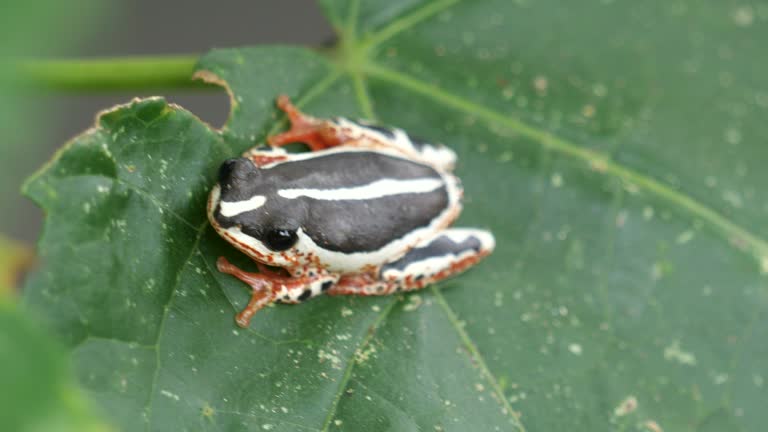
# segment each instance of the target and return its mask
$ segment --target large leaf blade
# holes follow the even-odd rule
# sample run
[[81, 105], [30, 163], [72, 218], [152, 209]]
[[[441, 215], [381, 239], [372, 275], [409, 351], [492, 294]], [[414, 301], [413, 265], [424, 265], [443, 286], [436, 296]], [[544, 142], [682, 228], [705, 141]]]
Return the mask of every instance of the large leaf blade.
[[[48, 310], [55, 327], [74, 345], [82, 380], [128, 428], [319, 429], [524, 429], [602, 429], [759, 428], [765, 392], [766, 285], [760, 273], [765, 259], [760, 182], [763, 153], [755, 138], [767, 133], [760, 119], [762, 83], [747, 74], [759, 47], [741, 32], [754, 32], [745, 16], [761, 19], [760, 10], [715, 6], [665, 9], [664, 19], [655, 21], [651, 5], [567, 5], [549, 1], [521, 7], [507, 2], [390, 2], [326, 4], [344, 39], [330, 61], [310, 51], [285, 47], [213, 51], [200, 61], [201, 76], [227, 85], [234, 101], [231, 116], [221, 134], [210, 130], [182, 111], [155, 100], [137, 102], [102, 118], [101, 129], [78, 138], [27, 190], [50, 214], [42, 248], [49, 262], [27, 291], [31, 305]], [[499, 239], [498, 249], [484, 264], [458, 279], [403, 299], [318, 299], [301, 306], [269, 308], [259, 313], [249, 331], [236, 330], [230, 317], [248, 298], [242, 284], [214, 271], [216, 256], [225, 255], [248, 267], [246, 260], [213, 234], [204, 221], [204, 199], [219, 161], [243, 151], [280, 126], [272, 102], [277, 93], [289, 93], [314, 115], [371, 115], [456, 148], [468, 199], [459, 225], [490, 227]], [[138, 205], [113, 189], [102, 221], [82, 216], [105, 177], [141, 198]], [[685, 48], [700, 47], [693, 57], [713, 71], [696, 79], [667, 64]], [[128, 220], [125, 243], [101, 236], [109, 220]], [[128, 252], [155, 259], [145, 268], [129, 264]], [[139, 321], [132, 321], [118, 301], [137, 305]], [[700, 40], [717, 41], [728, 49], [706, 52]], [[540, 22], [562, 23], [557, 32], [536, 31]], [[172, 155], [183, 155], [185, 163], [162, 166]], [[725, 111], [736, 127], [715, 121]], [[157, 290], [136, 291], [154, 278]], [[717, 145], [719, 135], [741, 151]], [[727, 68], [726, 86], [713, 87]], [[740, 62], [729, 62], [730, 56], [738, 45]], [[742, 109], [750, 93], [754, 112]], [[678, 127], [698, 121], [707, 122], [698, 128]], [[642, 32], [651, 22], [660, 32]]]

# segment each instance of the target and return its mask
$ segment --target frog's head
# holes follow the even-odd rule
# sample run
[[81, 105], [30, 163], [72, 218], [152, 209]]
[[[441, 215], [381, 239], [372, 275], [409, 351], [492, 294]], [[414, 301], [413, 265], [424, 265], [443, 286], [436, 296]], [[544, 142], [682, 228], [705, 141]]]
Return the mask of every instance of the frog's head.
[[211, 223], [220, 235], [236, 247], [256, 260], [270, 264], [285, 266], [292, 262], [290, 250], [297, 244], [300, 216], [302, 212], [300, 208], [287, 208], [282, 200], [276, 199], [275, 179], [271, 178], [268, 170], [257, 167], [249, 158], [237, 158], [224, 161], [219, 170], [218, 183], [211, 192], [208, 204], [208, 215]]

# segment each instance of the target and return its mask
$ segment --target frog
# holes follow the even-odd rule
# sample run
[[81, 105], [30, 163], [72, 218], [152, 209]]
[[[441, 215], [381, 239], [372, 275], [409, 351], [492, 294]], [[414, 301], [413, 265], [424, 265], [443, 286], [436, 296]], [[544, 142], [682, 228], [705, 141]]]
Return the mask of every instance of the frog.
[[[432, 143], [409, 134], [402, 129], [343, 117], [321, 118], [302, 113], [285, 94], [277, 98], [277, 108], [286, 114], [291, 128], [266, 139], [267, 144], [254, 147], [240, 157], [224, 161], [218, 170], [218, 179], [208, 196], [207, 213], [210, 223], [218, 235], [255, 262], [258, 272], [244, 271], [222, 256], [216, 262], [217, 269], [242, 281], [251, 288], [248, 304], [234, 317], [238, 326], [246, 328], [259, 310], [274, 303], [296, 304], [321, 295], [345, 295], [378, 296], [415, 291], [458, 274], [475, 265], [494, 250], [496, 240], [490, 231], [477, 228], [456, 228], [451, 226], [462, 210], [463, 189], [460, 179], [453, 173], [457, 158], [456, 153], [445, 145]], [[284, 145], [301, 142], [310, 149], [305, 152], [288, 152]]]

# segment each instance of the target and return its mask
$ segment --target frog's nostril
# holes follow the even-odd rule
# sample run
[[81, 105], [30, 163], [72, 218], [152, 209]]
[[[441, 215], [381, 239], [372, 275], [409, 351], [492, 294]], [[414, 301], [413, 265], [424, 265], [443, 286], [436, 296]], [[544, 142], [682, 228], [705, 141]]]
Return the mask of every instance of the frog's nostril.
[[219, 170], [218, 178], [219, 184], [224, 185], [230, 184], [233, 180], [237, 179], [244, 180], [247, 176], [247, 175], [255, 170], [254, 164], [249, 160], [245, 158], [233, 158], [223, 162]]

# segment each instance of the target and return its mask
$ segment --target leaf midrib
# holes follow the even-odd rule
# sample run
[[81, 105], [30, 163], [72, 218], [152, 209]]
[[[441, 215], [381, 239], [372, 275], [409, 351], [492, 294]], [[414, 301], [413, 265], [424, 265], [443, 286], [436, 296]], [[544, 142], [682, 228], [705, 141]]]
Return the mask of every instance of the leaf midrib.
[[189, 253], [177, 272], [173, 287], [168, 298], [164, 303], [165, 305], [155, 340], [155, 369], [151, 383], [147, 401], [145, 405], [148, 419], [147, 424], [147, 430], [151, 429], [153, 411], [152, 407], [155, 397], [157, 384], [161, 367], [161, 359], [159, 346], [163, 337], [164, 330], [171, 308], [180, 284], [185, 270], [197, 251], [200, 242], [207, 227], [208, 222], [206, 219], [197, 229], [196, 236]]
[[395, 297], [389, 299], [389, 302], [374, 320], [365, 335], [360, 341], [355, 349], [351, 351], [349, 358], [335, 395], [330, 409], [323, 424], [322, 431], [327, 432], [337, 411], [339, 403], [347, 385], [351, 379], [353, 370], [356, 363], [355, 358], [356, 354], [366, 348], [368, 344], [372, 341], [378, 328], [387, 318], [393, 309], [396, 303]]

